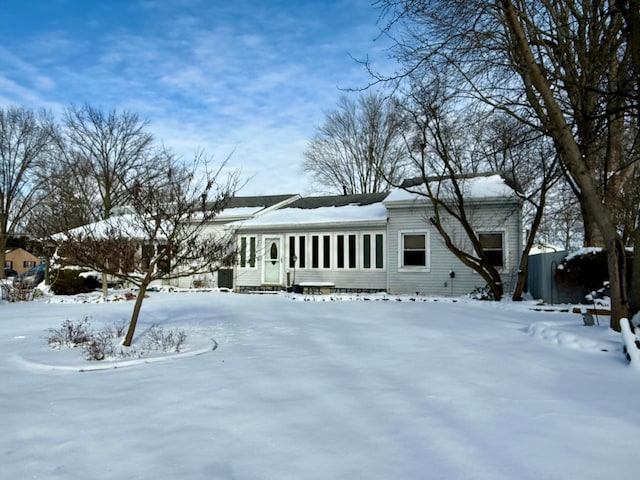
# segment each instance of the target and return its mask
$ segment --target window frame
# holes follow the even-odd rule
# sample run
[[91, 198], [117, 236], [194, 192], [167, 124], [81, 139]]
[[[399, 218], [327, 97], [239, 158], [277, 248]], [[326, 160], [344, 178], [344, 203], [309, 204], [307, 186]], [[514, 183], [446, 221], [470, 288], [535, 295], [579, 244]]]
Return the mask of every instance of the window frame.
[[256, 235], [240, 235], [238, 239], [238, 268], [245, 269], [256, 269], [258, 264], [257, 259], [257, 252], [258, 244]]
[[[359, 269], [366, 272], [371, 271], [384, 271], [386, 268], [386, 264], [385, 233], [381, 231], [373, 231], [369, 232], [362, 232], [360, 235], [361, 252], [358, 258], [362, 261]], [[366, 266], [367, 255], [369, 262], [369, 266]], [[367, 236], [369, 238], [368, 247], [366, 240]], [[379, 238], [381, 242], [377, 242]]]
[[335, 240], [334, 255], [335, 255], [334, 264], [335, 270], [340, 271], [353, 271], [360, 270], [360, 266], [361, 262], [359, 245], [360, 245], [359, 237], [365, 234], [363, 233], [359, 235], [357, 232], [339, 232], [334, 235]]
[[[431, 254], [430, 241], [430, 230], [404, 230], [398, 232], [398, 271], [403, 272], [430, 272], [430, 258]], [[425, 265], [405, 265], [405, 236], [423, 236], [425, 241], [424, 253], [425, 255]]]
[[[487, 231], [480, 231], [477, 233], [479, 242], [482, 247], [484, 255], [492, 266], [498, 270], [505, 269], [507, 265], [506, 244], [506, 232], [499, 230], [489, 230]], [[501, 245], [500, 249], [494, 248], [485, 248], [482, 242], [482, 235], [500, 235]], [[499, 265], [494, 264], [491, 260], [491, 253], [501, 251], [501, 264]], [[487, 252], [490, 252], [490, 255], [487, 255]]]

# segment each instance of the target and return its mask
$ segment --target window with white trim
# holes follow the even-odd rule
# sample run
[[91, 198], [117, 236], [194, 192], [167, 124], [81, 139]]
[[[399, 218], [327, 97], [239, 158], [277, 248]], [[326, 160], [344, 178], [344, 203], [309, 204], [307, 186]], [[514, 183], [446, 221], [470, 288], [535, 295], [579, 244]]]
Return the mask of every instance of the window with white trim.
[[289, 268], [306, 268], [306, 235], [301, 235], [299, 236], [289, 236], [289, 260], [288, 262]]
[[321, 268], [326, 269], [331, 268], [331, 235], [311, 235], [311, 269], [317, 269]]
[[429, 237], [428, 232], [400, 232], [399, 245], [400, 249], [399, 254], [399, 268], [408, 270], [417, 269], [425, 269], [429, 268]]
[[371, 234], [367, 233], [362, 235], [362, 269], [384, 269], [384, 235], [380, 233], [376, 234]]
[[341, 269], [353, 269], [357, 268], [357, 234], [338, 234], [336, 237], [336, 244], [335, 248], [336, 252], [336, 268]]
[[503, 233], [499, 232], [488, 232], [486, 233], [479, 233], [478, 238], [482, 247], [484, 255], [490, 264], [495, 267], [504, 267], [504, 254]]
[[256, 268], [256, 236], [241, 236], [240, 238], [238, 251], [239, 257], [239, 268]]

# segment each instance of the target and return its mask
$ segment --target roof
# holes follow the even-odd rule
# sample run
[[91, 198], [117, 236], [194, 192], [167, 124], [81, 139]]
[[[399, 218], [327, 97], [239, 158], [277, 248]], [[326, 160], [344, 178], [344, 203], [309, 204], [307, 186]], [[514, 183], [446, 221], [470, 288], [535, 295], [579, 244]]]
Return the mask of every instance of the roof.
[[264, 214], [248, 220], [236, 223], [240, 227], [298, 226], [307, 226], [329, 224], [382, 223], [386, 221], [387, 213], [382, 201], [388, 196], [389, 192], [382, 193], [343, 195], [312, 197], [300, 198], [285, 207]]
[[217, 221], [221, 221], [225, 222], [234, 219], [249, 218], [259, 213], [272, 208], [278, 208], [278, 206], [284, 206], [300, 196], [296, 194], [284, 194], [280, 195], [233, 197], [229, 198], [223, 210], [219, 212], [216, 217]]
[[379, 193], [356, 194], [348, 195], [341, 195], [310, 197], [303, 197], [293, 202], [288, 206], [289, 208], [310, 209], [314, 209], [324, 207], [362, 206], [382, 202], [389, 194], [389, 192], [381, 192]]
[[[465, 199], [473, 200], [502, 199], [514, 199], [518, 198], [513, 182], [507, 180], [502, 174], [494, 173], [486, 173], [482, 174], [466, 175], [455, 177]], [[408, 201], [413, 201], [424, 199], [426, 195], [425, 178], [421, 177], [406, 180], [402, 183], [402, 188], [395, 190], [386, 198], [385, 203]], [[425, 177], [433, 191], [437, 190], [441, 199], [455, 198], [451, 177]]]
[[268, 208], [298, 195], [296, 194], [283, 194], [279, 195], [255, 196], [231, 197], [226, 205], [226, 208], [238, 208], [259, 207]]

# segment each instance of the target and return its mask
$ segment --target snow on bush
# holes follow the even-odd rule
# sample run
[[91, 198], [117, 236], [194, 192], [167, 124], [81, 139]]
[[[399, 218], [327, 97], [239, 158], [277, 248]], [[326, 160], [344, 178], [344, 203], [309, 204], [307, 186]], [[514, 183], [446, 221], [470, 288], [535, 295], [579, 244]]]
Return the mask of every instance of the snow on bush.
[[157, 325], [152, 326], [145, 334], [141, 342], [141, 351], [134, 346], [128, 347], [121, 345], [126, 329], [126, 325], [124, 321], [105, 327], [102, 331], [92, 332], [88, 316], [84, 316], [80, 321], [65, 320], [59, 329], [49, 329], [48, 343], [52, 348], [57, 349], [81, 347], [85, 360], [98, 361], [111, 359], [140, 358], [150, 351], [179, 352], [186, 340], [187, 335], [183, 329], [165, 331]]

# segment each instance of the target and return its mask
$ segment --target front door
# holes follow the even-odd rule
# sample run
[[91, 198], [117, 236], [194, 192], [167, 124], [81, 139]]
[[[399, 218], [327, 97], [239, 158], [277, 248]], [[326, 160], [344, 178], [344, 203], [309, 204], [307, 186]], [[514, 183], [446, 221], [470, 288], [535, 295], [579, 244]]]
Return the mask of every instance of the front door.
[[280, 237], [274, 237], [270, 238], [265, 238], [264, 273], [264, 284], [281, 284], [281, 272], [282, 268], [281, 259], [281, 252]]

